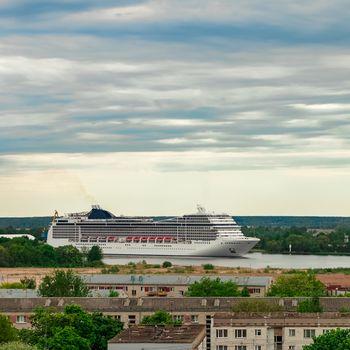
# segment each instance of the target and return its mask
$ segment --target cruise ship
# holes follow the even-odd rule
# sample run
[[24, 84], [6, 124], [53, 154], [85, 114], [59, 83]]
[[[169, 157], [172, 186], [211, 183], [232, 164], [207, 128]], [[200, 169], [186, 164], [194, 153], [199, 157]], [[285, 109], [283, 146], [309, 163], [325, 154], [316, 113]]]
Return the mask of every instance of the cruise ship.
[[105, 257], [125, 255], [130, 256], [134, 255], [141, 256], [179, 256], [214, 257], [234, 257], [243, 255], [250, 251], [259, 241], [259, 239], [244, 236], [239, 225], [228, 214], [218, 214], [207, 212], [203, 207], [198, 206], [198, 213], [158, 220], [147, 217], [117, 216], [97, 206], [92, 206], [91, 211], [64, 215], [60, 217], [56, 212], [48, 232], [47, 243], [55, 247], [67, 245], [72, 245], [80, 249], [88, 249], [95, 245], [100, 246]]

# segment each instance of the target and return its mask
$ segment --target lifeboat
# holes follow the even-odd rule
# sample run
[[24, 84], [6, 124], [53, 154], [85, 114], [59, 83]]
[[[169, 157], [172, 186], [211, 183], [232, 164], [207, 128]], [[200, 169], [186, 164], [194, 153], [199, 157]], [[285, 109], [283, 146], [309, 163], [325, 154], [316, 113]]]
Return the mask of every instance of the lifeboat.
[[115, 241], [115, 237], [114, 236], [110, 236], [108, 237], [107, 238], [107, 242], [114, 242]]

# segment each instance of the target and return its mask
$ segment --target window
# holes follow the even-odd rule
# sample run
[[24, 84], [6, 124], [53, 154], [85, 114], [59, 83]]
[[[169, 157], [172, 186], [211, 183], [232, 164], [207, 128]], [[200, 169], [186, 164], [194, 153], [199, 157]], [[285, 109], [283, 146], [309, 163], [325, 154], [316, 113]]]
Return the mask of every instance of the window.
[[17, 315], [16, 318], [16, 323], [26, 323], [26, 317], [23, 315]]
[[289, 329], [289, 336], [291, 337], [295, 337], [296, 333], [296, 330], [294, 329]]
[[119, 320], [120, 322], [121, 318], [121, 315], [114, 315], [114, 319]]
[[311, 338], [315, 336], [315, 329], [304, 329], [304, 338]]
[[217, 347], [216, 345], [216, 350], [228, 350], [228, 347], [225, 345], [218, 345]]
[[329, 332], [331, 330], [329, 329], [323, 329], [323, 334], [325, 334]]
[[184, 318], [184, 316], [182, 315], [173, 315], [173, 320], [176, 321], [181, 321], [182, 322]]
[[261, 329], [255, 329], [255, 336], [261, 336], [262, 332]]
[[216, 336], [217, 338], [228, 337], [228, 330], [226, 329], [217, 329], [216, 332]]
[[136, 290], [132, 290], [132, 296], [136, 296]]
[[295, 350], [296, 349], [295, 345], [289, 345], [288, 350]]
[[235, 348], [235, 350], [247, 350], [247, 347], [244, 345], [236, 345]]
[[235, 332], [235, 338], [244, 338], [247, 336], [247, 332], [246, 329], [236, 329]]
[[254, 350], [262, 350], [262, 346], [260, 345], [255, 345]]
[[128, 323], [131, 324], [136, 324], [136, 316], [134, 315], [129, 315], [128, 318]]
[[191, 322], [194, 323], [198, 323], [198, 315], [191, 315]]

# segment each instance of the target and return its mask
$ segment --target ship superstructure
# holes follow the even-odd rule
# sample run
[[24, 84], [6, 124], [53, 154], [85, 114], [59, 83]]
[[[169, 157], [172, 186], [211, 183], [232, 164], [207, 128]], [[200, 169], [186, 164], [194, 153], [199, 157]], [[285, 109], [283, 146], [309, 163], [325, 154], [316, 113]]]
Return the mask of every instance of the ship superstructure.
[[146, 217], [116, 216], [98, 206], [93, 206], [91, 211], [71, 214], [60, 217], [55, 215], [48, 233], [48, 243], [53, 246], [73, 245], [80, 249], [84, 247], [90, 248], [94, 245], [100, 246], [105, 256], [119, 255], [158, 256], [238, 256], [246, 253], [256, 245], [259, 239], [244, 236], [239, 225], [228, 214], [216, 214], [207, 212], [203, 207], [198, 206], [198, 213], [158, 220]]

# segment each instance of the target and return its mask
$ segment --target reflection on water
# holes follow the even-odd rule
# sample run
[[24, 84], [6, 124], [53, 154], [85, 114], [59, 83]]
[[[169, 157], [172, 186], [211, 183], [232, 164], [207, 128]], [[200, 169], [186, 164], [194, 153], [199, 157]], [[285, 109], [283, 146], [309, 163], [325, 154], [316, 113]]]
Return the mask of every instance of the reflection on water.
[[160, 257], [138, 256], [128, 256], [108, 258], [104, 259], [105, 264], [126, 264], [129, 262], [138, 262], [144, 260], [148, 263], [153, 264], [160, 264], [166, 260], [171, 262], [175, 265], [201, 265], [206, 263], [210, 263], [217, 266], [234, 267], [264, 268], [268, 266], [276, 268], [325, 268], [346, 267], [350, 267], [350, 257], [346, 256], [328, 256], [306, 255], [293, 255], [271, 254], [252, 253], [240, 258], [215, 258], [187, 257]]

